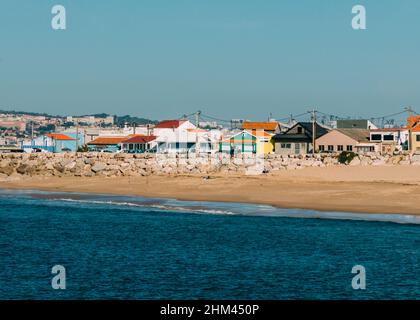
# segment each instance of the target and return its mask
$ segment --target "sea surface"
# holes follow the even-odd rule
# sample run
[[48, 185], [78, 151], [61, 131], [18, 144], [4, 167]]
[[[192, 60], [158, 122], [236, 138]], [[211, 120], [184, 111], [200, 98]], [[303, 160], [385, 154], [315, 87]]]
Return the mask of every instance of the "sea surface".
[[[0, 299], [420, 299], [420, 219], [409, 215], [356, 214], [282, 209], [259, 205], [179, 201], [175, 200], [72, 193], [0, 190]], [[51, 285], [54, 275], [50, 272], [55, 265], [64, 265], [66, 273], [66, 290], [54, 290]], [[352, 289], [352, 267], [360, 264], [366, 269], [366, 290]]]

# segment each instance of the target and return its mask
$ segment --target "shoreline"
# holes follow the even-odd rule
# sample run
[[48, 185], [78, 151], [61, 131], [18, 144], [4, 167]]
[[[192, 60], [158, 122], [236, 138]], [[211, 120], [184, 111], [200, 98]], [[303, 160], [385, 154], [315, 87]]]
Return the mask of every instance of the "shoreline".
[[62, 192], [73, 192], [165, 198], [190, 201], [228, 202], [269, 205], [285, 209], [301, 209], [333, 212], [420, 215], [418, 196], [420, 192], [420, 168], [411, 166], [390, 166], [388, 167], [344, 167], [312, 168], [290, 171], [282, 171], [275, 175], [259, 176], [227, 175], [182, 175], [172, 176], [156, 175], [141, 177], [117, 177], [113, 178], [99, 177], [27, 177], [16, 180], [0, 181], [0, 188], [9, 189], [36, 190]]

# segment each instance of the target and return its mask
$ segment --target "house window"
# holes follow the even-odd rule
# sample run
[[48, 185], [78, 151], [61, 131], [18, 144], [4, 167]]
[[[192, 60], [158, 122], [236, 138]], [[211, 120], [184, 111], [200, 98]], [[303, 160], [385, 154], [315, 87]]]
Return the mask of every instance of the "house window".
[[416, 141], [419, 142], [420, 140], [420, 135], [416, 135]]
[[281, 146], [281, 148], [286, 149], [290, 149], [291, 148], [291, 144], [289, 143], [282, 143]]
[[303, 132], [303, 131], [302, 127], [297, 127], [297, 132], [298, 134], [302, 134]]
[[334, 146], [332, 145], [328, 145], [328, 151], [331, 151], [329, 152], [334, 151]]
[[337, 148], [338, 151], [343, 151], [344, 150], [343, 145], [338, 145]]
[[394, 136], [392, 135], [384, 135], [383, 138], [384, 141], [393, 141], [394, 140]]
[[382, 135], [380, 134], [372, 134], [371, 137], [371, 141], [381, 141], [382, 139]]
[[346, 150], [350, 152], [353, 151], [353, 146], [351, 145], [347, 145], [347, 146]]
[[325, 146], [323, 145], [319, 145], [319, 150], [320, 152], [324, 152], [325, 150]]

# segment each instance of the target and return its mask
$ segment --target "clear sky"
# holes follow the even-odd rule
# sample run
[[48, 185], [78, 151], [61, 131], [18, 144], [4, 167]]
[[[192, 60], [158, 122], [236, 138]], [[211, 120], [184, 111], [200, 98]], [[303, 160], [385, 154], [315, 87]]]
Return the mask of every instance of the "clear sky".
[[[223, 119], [242, 118], [261, 120], [266, 118], [270, 112], [277, 118], [306, 111], [313, 106], [324, 112], [342, 115], [369, 117], [397, 112], [404, 106], [411, 105], [420, 112], [420, 1], [416, 0], [258, 0], [68, 0], [0, 0], [0, 108], [59, 114], [82, 114], [104, 112], [115, 114], [129, 114], [157, 119], [178, 117], [199, 109], [206, 113]], [[51, 7], [56, 4], [65, 5], [67, 12], [67, 31], [54, 31], [51, 27]], [[351, 28], [352, 5], [365, 4], [367, 12], [367, 30], [357, 32]]]

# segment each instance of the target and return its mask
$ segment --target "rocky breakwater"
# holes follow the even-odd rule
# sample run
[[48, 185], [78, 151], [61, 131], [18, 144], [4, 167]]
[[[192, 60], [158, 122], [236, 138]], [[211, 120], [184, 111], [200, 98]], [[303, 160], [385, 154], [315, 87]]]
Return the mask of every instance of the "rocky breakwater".
[[68, 176], [83, 177], [102, 176], [107, 177], [134, 176], [190, 174], [206, 175], [215, 173], [228, 174], [274, 174], [278, 171], [285, 170], [296, 170], [308, 167], [348, 166], [376, 166], [399, 165], [420, 165], [420, 155], [381, 155], [375, 154], [355, 155], [346, 163], [340, 163], [338, 155], [334, 154], [324, 154], [291, 156], [269, 155], [262, 157], [247, 155], [237, 156], [233, 158], [225, 154], [204, 155], [200, 156], [188, 155], [122, 154], [98, 153], [64, 153], [54, 154], [50, 153], [12, 154], [0, 154], [0, 180], [6, 180], [35, 176], [55, 176], [59, 177]]

